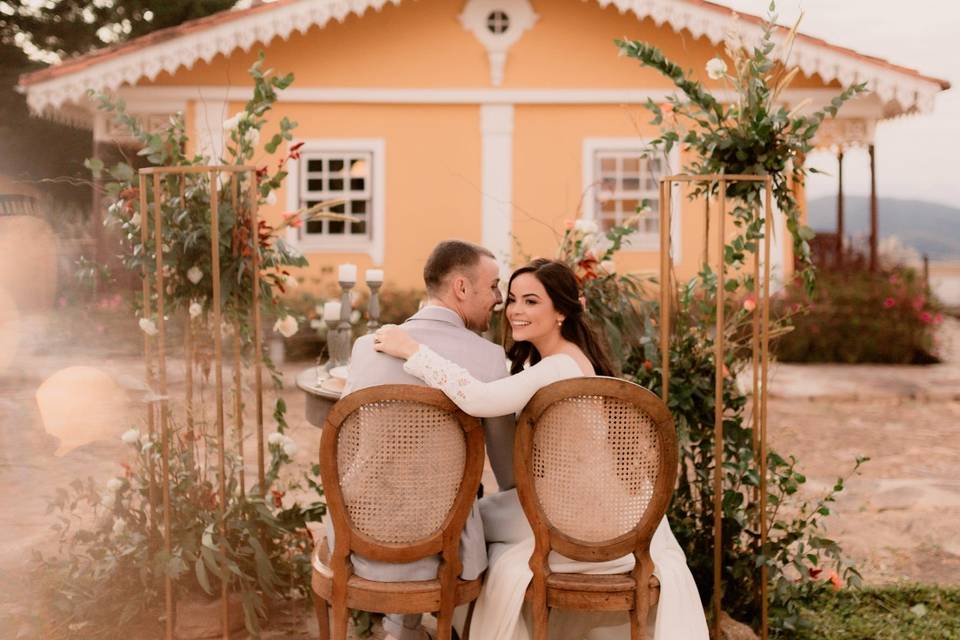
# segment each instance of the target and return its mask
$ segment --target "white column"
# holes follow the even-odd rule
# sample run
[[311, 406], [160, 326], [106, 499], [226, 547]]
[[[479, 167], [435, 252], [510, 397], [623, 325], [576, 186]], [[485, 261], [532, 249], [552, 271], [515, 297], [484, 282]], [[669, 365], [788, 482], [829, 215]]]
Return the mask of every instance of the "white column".
[[491, 104], [480, 106], [482, 142], [481, 180], [482, 200], [482, 227], [481, 244], [493, 252], [504, 271], [510, 268], [512, 253], [512, 166], [514, 109], [512, 104]]

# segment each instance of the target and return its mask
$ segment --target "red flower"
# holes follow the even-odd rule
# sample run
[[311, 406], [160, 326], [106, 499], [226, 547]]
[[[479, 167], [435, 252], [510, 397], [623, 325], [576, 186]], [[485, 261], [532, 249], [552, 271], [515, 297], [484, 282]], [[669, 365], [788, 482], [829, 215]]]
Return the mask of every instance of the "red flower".
[[885, 309], [889, 309], [895, 306], [896, 305], [896, 301], [892, 297], [888, 297], [884, 300], [883, 305]]
[[920, 314], [920, 319], [923, 323], [927, 324], [931, 323], [934, 319], [932, 314], [928, 311], [924, 311], [924, 312]]
[[650, 360], [645, 360], [643, 363], [643, 368], [648, 372], [653, 370], [653, 364]]
[[808, 575], [813, 579], [815, 580], [819, 577], [822, 572], [822, 569], [816, 568], [811, 567], [808, 571]]
[[282, 499], [286, 492], [275, 490], [270, 490], [273, 498], [274, 506], [277, 508], [282, 508]]

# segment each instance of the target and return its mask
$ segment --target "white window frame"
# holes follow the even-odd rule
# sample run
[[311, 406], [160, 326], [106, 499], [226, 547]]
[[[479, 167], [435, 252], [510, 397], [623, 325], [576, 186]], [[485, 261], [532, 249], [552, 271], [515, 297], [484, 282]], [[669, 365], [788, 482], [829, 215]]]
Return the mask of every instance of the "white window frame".
[[[290, 142], [289, 146], [302, 142], [303, 146], [299, 148], [300, 154], [352, 152], [371, 153], [371, 207], [367, 214], [368, 237], [360, 239], [344, 235], [340, 237], [300, 234], [297, 229], [289, 228], [285, 239], [302, 253], [367, 253], [375, 265], [383, 264], [385, 245], [385, 213], [386, 209], [385, 170], [386, 163], [385, 140], [381, 138], [316, 138], [312, 139], [296, 139]], [[287, 211], [294, 211], [301, 207], [301, 181], [304, 177], [306, 158], [288, 160], [287, 166], [288, 176], [286, 181]]]
[[[599, 186], [599, 180], [595, 173], [595, 156], [598, 151], [642, 151], [650, 148], [650, 139], [638, 137], [590, 137], [584, 139], [582, 149], [582, 215], [584, 219], [597, 221], [596, 200], [596, 190]], [[659, 233], [635, 233], [625, 241], [622, 250], [636, 252], [659, 252]], [[674, 194], [671, 210], [671, 253], [675, 264], [680, 262], [681, 232], [679, 198]], [[671, 174], [679, 174], [679, 152], [676, 144], [667, 157], [667, 171]]]

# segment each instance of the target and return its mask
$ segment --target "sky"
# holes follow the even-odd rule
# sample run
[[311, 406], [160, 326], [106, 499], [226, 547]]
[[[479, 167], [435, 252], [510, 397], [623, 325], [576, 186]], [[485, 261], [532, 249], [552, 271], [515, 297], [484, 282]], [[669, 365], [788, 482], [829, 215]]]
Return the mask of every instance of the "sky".
[[[933, 113], [905, 117], [879, 123], [876, 133], [878, 196], [932, 201], [960, 207], [960, 164], [957, 157], [960, 150], [960, 0], [946, 0], [778, 0], [779, 23], [791, 25], [803, 11], [800, 32], [917, 70], [926, 75], [948, 80], [954, 88], [938, 94]], [[852, 195], [869, 195], [869, 164], [866, 150], [850, 150], [844, 156], [844, 193]], [[836, 196], [836, 159], [826, 152], [810, 155], [809, 164], [821, 170], [830, 172], [830, 176], [811, 175], [808, 181], [808, 197]], [[764, 16], [770, 0], [712, 0], [744, 13]]]

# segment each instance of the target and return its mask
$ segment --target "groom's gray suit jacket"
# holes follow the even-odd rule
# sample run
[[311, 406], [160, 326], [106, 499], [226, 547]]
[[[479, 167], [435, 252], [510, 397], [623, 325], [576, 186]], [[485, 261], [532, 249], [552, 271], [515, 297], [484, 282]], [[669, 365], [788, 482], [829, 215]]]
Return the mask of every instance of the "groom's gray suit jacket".
[[[438, 306], [426, 306], [401, 325], [412, 337], [445, 358], [465, 368], [478, 380], [488, 382], [502, 378], [508, 375], [504, 349], [466, 329], [462, 319], [452, 310]], [[384, 384], [425, 384], [420, 380], [402, 369], [403, 361], [373, 350], [373, 337], [367, 334], [354, 343], [345, 394], [368, 387]], [[513, 468], [514, 415], [484, 420], [486, 448], [500, 491], [514, 487]], [[352, 559], [355, 573], [363, 578], [388, 581], [428, 580], [436, 577], [440, 557], [429, 558], [412, 563], [394, 564], [373, 561], [354, 555]], [[486, 546], [478, 508], [475, 504], [461, 537], [462, 578], [474, 579], [484, 571], [487, 565]], [[328, 524], [328, 535], [332, 543], [332, 529]]]

